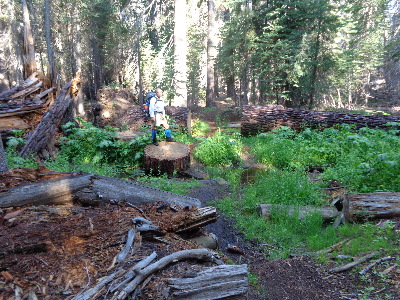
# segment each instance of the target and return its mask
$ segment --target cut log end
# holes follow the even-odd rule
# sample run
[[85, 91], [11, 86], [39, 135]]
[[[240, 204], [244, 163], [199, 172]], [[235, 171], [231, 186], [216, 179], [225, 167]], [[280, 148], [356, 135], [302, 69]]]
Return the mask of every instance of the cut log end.
[[146, 173], [151, 173], [155, 175], [162, 173], [173, 174], [174, 172], [186, 170], [190, 167], [190, 150], [189, 146], [183, 143], [177, 142], [167, 143], [169, 142], [162, 141], [156, 146], [152, 144], [145, 147], [144, 151], [145, 169]]

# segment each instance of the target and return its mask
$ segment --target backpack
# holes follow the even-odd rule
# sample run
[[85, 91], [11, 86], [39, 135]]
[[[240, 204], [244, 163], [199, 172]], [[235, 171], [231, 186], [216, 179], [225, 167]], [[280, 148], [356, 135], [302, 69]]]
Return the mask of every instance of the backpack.
[[150, 117], [149, 109], [150, 103], [150, 99], [157, 96], [155, 92], [147, 92], [145, 97], [143, 106], [143, 110], [147, 118]]

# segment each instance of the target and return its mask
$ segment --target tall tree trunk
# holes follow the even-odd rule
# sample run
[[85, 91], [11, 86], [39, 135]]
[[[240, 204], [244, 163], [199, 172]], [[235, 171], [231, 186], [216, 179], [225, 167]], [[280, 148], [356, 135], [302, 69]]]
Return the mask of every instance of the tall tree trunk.
[[318, 68], [318, 64], [317, 62], [320, 50], [321, 29], [321, 24], [322, 20], [320, 18], [318, 21], [317, 35], [316, 37], [315, 48], [314, 53], [312, 57], [313, 64], [311, 74], [311, 83], [308, 107], [311, 109], [315, 103], [316, 85], [317, 72]]
[[[74, 50], [75, 62], [76, 66], [77, 67], [72, 69], [75, 74], [79, 73], [80, 75], [82, 68], [82, 63], [81, 58], [82, 60], [81, 47], [81, 33], [80, 20], [78, 19], [76, 23], [76, 40]], [[85, 112], [83, 100], [83, 90], [79, 89], [77, 96], [73, 99], [73, 116], [76, 117], [83, 117], [85, 116]]]
[[24, 23], [24, 73], [25, 78], [29, 77], [32, 74], [37, 70], [35, 59], [34, 40], [34, 38], [31, 29], [29, 13], [26, 1], [22, 0], [23, 15]]
[[55, 79], [54, 68], [54, 60], [52, 44], [51, 33], [51, 27], [50, 20], [51, 10], [49, 0], [45, 0], [45, 32], [47, 49], [47, 53], [50, 72], [48, 75], [50, 79], [51, 85], [52, 87]]
[[186, 15], [187, 11], [186, 6], [186, 0], [175, 0], [175, 12], [174, 19], [175, 23], [174, 30], [174, 51], [175, 55], [174, 57], [175, 79], [175, 87], [176, 85], [175, 95], [173, 103], [176, 106], [187, 107], [187, 88], [186, 84], [187, 80], [187, 33]]
[[6, 174], [4, 173], [8, 172], [8, 166], [4, 150], [2, 139], [0, 133], [0, 174]]
[[214, 0], [208, 0], [208, 28], [207, 51], [207, 78], [206, 101], [206, 106], [209, 107], [215, 106], [215, 100], [216, 96], [215, 87], [216, 89], [215, 82], [215, 70], [214, 65], [215, 67], [216, 51], [216, 45], [215, 41], [216, 37], [215, 10], [215, 5]]

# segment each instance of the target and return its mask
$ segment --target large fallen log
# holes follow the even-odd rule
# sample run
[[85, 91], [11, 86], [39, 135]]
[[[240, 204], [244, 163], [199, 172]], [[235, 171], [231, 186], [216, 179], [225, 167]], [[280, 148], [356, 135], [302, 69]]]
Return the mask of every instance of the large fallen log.
[[298, 216], [298, 218], [302, 220], [306, 218], [308, 215], [316, 213], [321, 216], [324, 222], [328, 223], [333, 221], [338, 217], [339, 213], [335, 207], [326, 207], [318, 208], [310, 206], [299, 206], [285, 205], [265, 204], [261, 204], [257, 207], [257, 211], [259, 215], [268, 220], [273, 212], [274, 211], [283, 211], [292, 216]]
[[169, 278], [168, 282], [172, 291], [173, 299], [198, 300], [196, 299], [222, 299], [235, 296], [244, 295], [248, 289], [248, 277], [247, 264], [241, 265], [222, 265], [209, 268], [197, 274], [197, 276], [193, 278]]
[[90, 174], [78, 175], [80, 176], [72, 175], [34, 183], [15, 187], [0, 192], [0, 208], [3, 208], [15, 206], [21, 206], [29, 204], [36, 205], [57, 204], [72, 203], [74, 199], [74, 192], [90, 185], [92, 176], [94, 175]]
[[90, 174], [85, 174], [81, 175], [72, 175], [15, 187], [0, 192], [0, 208], [30, 204], [38, 205], [72, 203], [77, 201], [85, 205], [99, 205], [103, 203], [116, 202], [127, 202], [136, 205], [140, 205], [160, 201], [181, 206], [181, 207], [192, 206], [200, 207], [202, 203], [198, 199], [180, 195], [158, 189], [136, 184], [123, 180]]
[[137, 205], [145, 204], [150, 202], [163, 201], [167, 203], [175, 204], [183, 207], [188, 206], [193, 206], [200, 207], [202, 203], [198, 199], [180, 195], [154, 188], [149, 187], [118, 179], [101, 176], [96, 176], [91, 185], [75, 193], [75, 196], [78, 201], [85, 205], [98, 205], [102, 202], [107, 201], [128, 202]]
[[400, 217], [400, 193], [384, 192], [379, 192], [377, 193], [371, 193], [349, 194], [346, 195], [343, 201], [343, 209], [345, 221], [357, 221], [377, 219], [391, 219]]
[[169, 142], [161, 141], [158, 146], [151, 144], [146, 146], [144, 150], [144, 159], [145, 169], [146, 173], [150, 173], [156, 175], [163, 173], [171, 174], [188, 169], [190, 166], [190, 147], [184, 143], [176, 142]]
[[27, 140], [26, 144], [20, 152], [21, 157], [33, 153], [43, 157], [47, 159], [52, 153], [45, 149], [53, 138], [58, 129], [61, 124], [64, 115], [72, 100], [73, 95], [71, 94], [72, 90], [76, 90], [76, 87], [80, 85], [80, 78], [77, 77], [65, 85], [55, 100], [53, 104], [51, 104], [48, 110], [43, 117], [41, 121]]
[[354, 124], [358, 128], [364, 127], [377, 128], [385, 128], [387, 122], [400, 122], [400, 117], [380, 115], [366, 115], [351, 113], [324, 111], [311, 111], [286, 108], [282, 106], [274, 105], [263, 106], [245, 105], [242, 110], [242, 121], [241, 134], [246, 135], [257, 134], [261, 132], [267, 132], [282, 126], [288, 126], [296, 130], [300, 130], [305, 127], [316, 128], [325, 128], [334, 126], [336, 124]]

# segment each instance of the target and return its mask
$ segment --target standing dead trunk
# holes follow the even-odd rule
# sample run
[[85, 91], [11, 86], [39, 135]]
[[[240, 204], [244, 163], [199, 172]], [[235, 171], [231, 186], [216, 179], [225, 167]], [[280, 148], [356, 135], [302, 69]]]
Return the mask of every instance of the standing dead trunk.
[[26, 1], [22, 0], [23, 15], [24, 23], [24, 66], [25, 78], [36, 72], [37, 69], [35, 59], [34, 38], [32, 32], [30, 22], [29, 13]]
[[0, 135], [0, 174], [4, 174], [8, 172], [8, 166], [5, 153], [1, 136], [1, 133]]
[[174, 29], [174, 51], [175, 55], [174, 59], [175, 77], [175, 81], [176, 91], [173, 103], [174, 106], [187, 107], [187, 89], [186, 85], [187, 79], [186, 80], [187, 72], [187, 41], [186, 34], [187, 30], [186, 17], [187, 12], [186, 5], [186, 0], [175, 0], [175, 11], [174, 20], [175, 24]]
[[49, 0], [45, 0], [45, 33], [46, 38], [47, 52], [49, 68], [49, 73], [51, 73], [46, 75], [50, 78], [51, 86], [53, 86], [54, 80], [55, 79], [54, 72], [54, 65], [53, 52], [51, 36], [51, 32], [50, 15], [51, 13]]
[[215, 90], [216, 86], [215, 85], [215, 68], [214, 68], [216, 56], [216, 45], [215, 41], [216, 37], [215, 10], [215, 5], [214, 0], [208, 0], [208, 28], [207, 51], [207, 78], [206, 101], [206, 106], [209, 107], [215, 106], [215, 99], [216, 95]]

